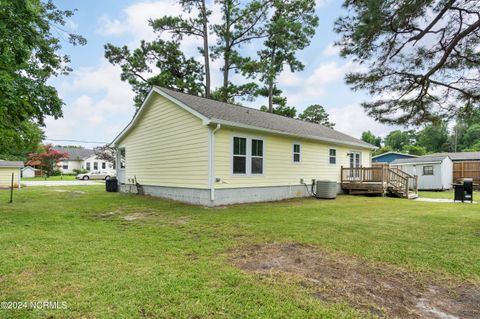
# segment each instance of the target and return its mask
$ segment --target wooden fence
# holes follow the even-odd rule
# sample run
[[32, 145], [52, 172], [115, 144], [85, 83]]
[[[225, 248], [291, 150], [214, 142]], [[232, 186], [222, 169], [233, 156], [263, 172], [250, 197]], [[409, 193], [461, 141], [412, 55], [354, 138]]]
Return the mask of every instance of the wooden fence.
[[461, 161], [453, 163], [453, 183], [457, 182], [463, 178], [473, 178], [474, 184], [480, 184], [480, 161]]

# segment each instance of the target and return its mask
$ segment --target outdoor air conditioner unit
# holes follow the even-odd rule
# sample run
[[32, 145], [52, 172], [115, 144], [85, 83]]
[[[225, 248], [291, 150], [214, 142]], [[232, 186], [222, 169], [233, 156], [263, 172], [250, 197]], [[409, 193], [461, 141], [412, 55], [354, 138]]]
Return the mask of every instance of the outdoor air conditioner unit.
[[317, 181], [316, 182], [316, 196], [317, 198], [326, 199], [335, 199], [337, 194], [337, 181], [319, 180]]

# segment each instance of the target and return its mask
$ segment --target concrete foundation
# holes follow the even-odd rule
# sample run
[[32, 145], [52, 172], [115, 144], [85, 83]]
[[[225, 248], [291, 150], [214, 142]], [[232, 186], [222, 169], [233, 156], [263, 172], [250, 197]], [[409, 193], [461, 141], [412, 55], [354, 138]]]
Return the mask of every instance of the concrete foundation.
[[[306, 185], [291, 185], [279, 186], [259, 187], [237, 188], [215, 189], [215, 200], [211, 201], [210, 196], [211, 194], [209, 189], [202, 189], [174, 187], [155, 186], [143, 185], [144, 194], [164, 198], [175, 200], [191, 204], [206, 206], [217, 206], [244, 203], [272, 201], [276, 201], [293, 198], [306, 197], [311, 196], [311, 185], [308, 185], [308, 191]], [[126, 192], [137, 193], [136, 185], [123, 184], [119, 186], [119, 192]], [[340, 183], [338, 185], [338, 193], [341, 193]]]

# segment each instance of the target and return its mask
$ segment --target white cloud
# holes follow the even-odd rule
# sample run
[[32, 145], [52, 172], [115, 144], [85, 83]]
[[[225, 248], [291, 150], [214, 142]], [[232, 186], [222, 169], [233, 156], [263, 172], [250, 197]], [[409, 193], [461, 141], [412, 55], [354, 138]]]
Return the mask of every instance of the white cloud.
[[107, 15], [104, 15], [99, 18], [98, 23], [97, 32], [102, 35], [112, 35], [117, 36], [129, 34], [134, 36], [135, 39], [143, 39], [148, 41], [152, 40], [156, 37], [148, 23], [148, 19], [154, 19], [166, 15], [176, 16], [182, 14], [182, 10], [178, 2], [171, 0], [163, 0], [165, 1], [143, 2], [139, 2], [127, 7], [123, 11], [124, 15], [123, 19], [113, 18]]
[[355, 137], [360, 138], [362, 132], [370, 130], [376, 135], [385, 136], [392, 130], [396, 128], [377, 122], [366, 114], [361, 106], [357, 104], [351, 104], [343, 107], [333, 108], [328, 108], [327, 110], [330, 115], [330, 119], [336, 124], [335, 129]]
[[[68, 103], [64, 108], [64, 117], [57, 120], [49, 117], [46, 121], [46, 137], [57, 139], [74, 139], [102, 141], [111, 141], [125, 124], [130, 120], [135, 109], [133, 105], [133, 92], [128, 84], [120, 80], [120, 71], [103, 61], [96, 68], [81, 68], [73, 73], [69, 78], [60, 85], [60, 95]], [[82, 93], [73, 98], [68, 98], [74, 96], [79, 92]]]
[[339, 55], [340, 51], [340, 48], [335, 46], [334, 43], [330, 43], [322, 52], [323, 55], [327, 57], [335, 56]]

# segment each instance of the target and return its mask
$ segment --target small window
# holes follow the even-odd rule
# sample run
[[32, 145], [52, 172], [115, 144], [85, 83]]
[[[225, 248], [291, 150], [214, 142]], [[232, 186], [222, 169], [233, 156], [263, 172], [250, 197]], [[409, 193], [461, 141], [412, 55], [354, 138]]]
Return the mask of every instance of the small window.
[[252, 142], [251, 147], [252, 147], [251, 158], [251, 173], [254, 174], [263, 174], [263, 140], [253, 139], [252, 138]]
[[301, 157], [301, 145], [299, 144], [293, 144], [293, 162], [296, 163], [300, 163]]
[[102, 166], [101, 164], [102, 168], [102, 169], [106, 169], [106, 162], [102, 162]]
[[332, 164], [336, 164], [336, 149], [330, 149], [329, 152], [329, 163]]
[[236, 174], [246, 174], [246, 166], [247, 160], [246, 162], [247, 157], [246, 150], [246, 144], [247, 140], [246, 138], [234, 137], [233, 162], [233, 173]]
[[123, 169], [126, 167], [126, 152], [125, 148], [121, 148], [123, 149], [120, 149], [120, 155], [119, 153], [120, 161], [120, 168]]
[[91, 169], [91, 164], [92, 163], [88, 162], [86, 164], [86, 168], [89, 172]]
[[68, 164], [64, 165], [62, 167], [63, 170], [68, 170]]
[[433, 166], [424, 166], [423, 169], [423, 175], [434, 175], [434, 171]]
[[98, 162], [94, 162], [93, 166], [94, 168], [94, 170], [98, 170]]

